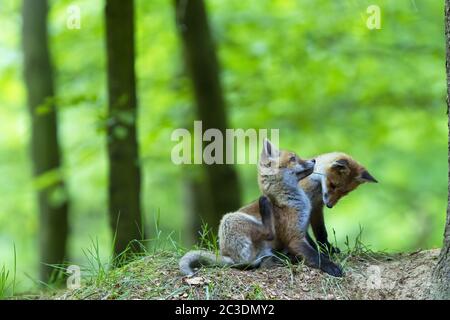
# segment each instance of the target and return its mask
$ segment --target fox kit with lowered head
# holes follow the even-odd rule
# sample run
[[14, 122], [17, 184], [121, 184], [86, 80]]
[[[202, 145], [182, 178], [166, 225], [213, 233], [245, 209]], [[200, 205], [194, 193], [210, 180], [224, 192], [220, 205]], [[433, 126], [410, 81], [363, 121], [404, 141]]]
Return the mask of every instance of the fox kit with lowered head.
[[[367, 169], [360, 164], [347, 154], [340, 152], [335, 152], [320, 155], [316, 157], [315, 173], [300, 181], [299, 185], [307, 194], [311, 202], [312, 209], [311, 212], [311, 226], [315, 237], [319, 245], [330, 253], [339, 253], [339, 249], [334, 247], [329, 243], [326, 229], [324, 221], [323, 210], [324, 205], [330, 208], [334, 207], [340, 199], [364, 183], [377, 183], [378, 181], [369, 173]], [[312, 245], [313, 243], [311, 239], [308, 235], [308, 239]]]
[[264, 258], [272, 255], [274, 249], [279, 250], [287, 249], [294, 256], [303, 258], [308, 265], [321, 269], [330, 274], [337, 276], [343, 275], [340, 268], [334, 264], [325, 256], [315, 251], [306, 238], [306, 233], [309, 223], [311, 206], [308, 197], [298, 186], [298, 182], [313, 172], [315, 160], [302, 160], [295, 153], [283, 150], [279, 151], [269, 141], [265, 140], [258, 168], [258, 182], [263, 195], [259, 201], [235, 212], [224, 215], [219, 226], [219, 239], [220, 255], [200, 250], [188, 252], [180, 261], [180, 269], [183, 274], [190, 275], [194, 273], [193, 268], [203, 265], [211, 265], [245, 267], [258, 267]]

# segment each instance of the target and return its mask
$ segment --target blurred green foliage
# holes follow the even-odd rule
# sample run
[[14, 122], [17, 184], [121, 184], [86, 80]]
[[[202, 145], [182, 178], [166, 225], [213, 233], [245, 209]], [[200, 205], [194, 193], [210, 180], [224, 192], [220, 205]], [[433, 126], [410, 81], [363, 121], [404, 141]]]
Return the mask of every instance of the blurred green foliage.
[[[373, 249], [395, 251], [441, 246], [446, 207], [447, 183], [447, 144], [445, 58], [442, 1], [412, 0], [381, 1], [349, 0], [336, 1], [320, 0], [209, 0], [207, 5], [222, 67], [222, 78], [228, 107], [230, 128], [280, 128], [280, 147], [294, 150], [304, 157], [337, 150], [349, 153], [368, 168], [381, 183], [362, 186], [325, 214], [331, 238], [334, 228], [338, 242], [342, 247], [346, 236], [353, 240], [363, 226], [363, 241]], [[108, 120], [106, 114], [105, 50], [102, 1], [74, 0], [53, 0], [50, 18], [51, 46], [56, 74], [61, 139], [64, 151], [64, 174], [67, 179], [71, 200], [70, 261], [83, 261], [82, 249], [88, 247], [92, 238], [98, 238], [101, 252], [108, 255], [111, 241], [107, 221], [107, 176], [105, 124]], [[160, 211], [160, 227], [166, 232], [175, 231], [176, 238], [182, 239], [186, 218], [183, 202], [183, 171], [193, 170], [188, 166], [175, 166], [170, 162], [171, 132], [178, 127], [191, 127], [194, 119], [190, 86], [184, 70], [174, 23], [173, 2], [164, 0], [136, 0], [137, 69], [139, 90], [139, 137], [143, 170], [143, 206], [149, 230], [153, 230], [155, 215]], [[0, 7], [0, 147], [0, 261], [13, 266], [13, 243], [17, 248], [17, 267], [19, 286], [26, 287], [37, 272], [38, 220], [28, 153], [29, 125], [22, 74], [20, 0], [1, 0]], [[238, 165], [245, 202], [249, 202], [258, 196], [255, 167], [251, 165]], [[81, 30], [70, 30], [66, 27], [67, 7], [72, 4], [80, 5], [82, 15]], [[367, 7], [377, 3], [381, 9], [381, 30], [370, 30], [366, 27]]]

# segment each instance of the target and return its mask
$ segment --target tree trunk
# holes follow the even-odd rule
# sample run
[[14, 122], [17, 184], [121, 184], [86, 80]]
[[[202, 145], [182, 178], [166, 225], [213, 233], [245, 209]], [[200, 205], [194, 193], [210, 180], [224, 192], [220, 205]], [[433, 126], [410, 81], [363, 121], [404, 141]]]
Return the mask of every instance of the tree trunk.
[[[433, 282], [431, 294], [432, 298], [441, 299], [450, 299], [450, 169], [449, 171], [449, 192], [447, 212], [447, 217], [444, 235], [444, 243], [436, 266], [433, 272]], [[450, 95], [450, 0], [445, 0], [445, 27], [446, 49], [446, 63], [447, 85], [447, 115], [449, 118], [449, 157], [448, 161], [450, 167], [450, 115], [449, 113], [450, 103], [449, 99]]]
[[108, 83], [109, 105], [108, 136], [109, 180], [109, 209], [110, 223], [115, 239], [114, 249], [116, 255], [124, 251], [132, 240], [136, 244], [129, 247], [134, 251], [140, 251], [140, 245], [133, 240], [140, 240], [144, 238], [144, 227], [141, 220], [140, 194], [141, 190], [139, 154], [136, 133], [137, 104], [135, 71], [134, 14], [134, 0], [107, 0], [105, 9], [108, 65]]
[[187, 214], [187, 229], [190, 231], [186, 233], [185, 241], [192, 245], [196, 244], [199, 239], [200, 232], [204, 230], [202, 230], [203, 217], [212, 216], [214, 213], [211, 202], [210, 191], [205, 183], [204, 176], [204, 170], [198, 170], [190, 168], [186, 168], [186, 172], [183, 177], [184, 200], [183, 202], [185, 210]]
[[[212, 128], [219, 129], [225, 138], [225, 130], [227, 126], [226, 108], [219, 76], [219, 67], [214, 45], [211, 35], [203, 0], [175, 0], [177, 26], [183, 45], [185, 61], [188, 71], [192, 80], [196, 102], [196, 111], [198, 117], [202, 122], [203, 131]], [[240, 191], [237, 173], [231, 165], [221, 164], [205, 165], [206, 183], [211, 198], [212, 208], [211, 214], [202, 218], [213, 230], [217, 231], [221, 216], [226, 213], [237, 209], [240, 205]], [[225, 145], [223, 152], [225, 156]]]
[[47, 22], [48, 5], [46, 0], [23, 0], [23, 35], [24, 73], [29, 111], [31, 116], [31, 153], [33, 164], [33, 172], [35, 177], [41, 177], [45, 174], [50, 174], [43, 179], [44, 183], [38, 192], [38, 196], [40, 220], [40, 280], [47, 282], [53, 269], [47, 264], [60, 264], [65, 260], [68, 223], [68, 205], [66, 191], [60, 169], [60, 154], [58, 138], [57, 113], [53, 98], [54, 94], [53, 76], [48, 45]]

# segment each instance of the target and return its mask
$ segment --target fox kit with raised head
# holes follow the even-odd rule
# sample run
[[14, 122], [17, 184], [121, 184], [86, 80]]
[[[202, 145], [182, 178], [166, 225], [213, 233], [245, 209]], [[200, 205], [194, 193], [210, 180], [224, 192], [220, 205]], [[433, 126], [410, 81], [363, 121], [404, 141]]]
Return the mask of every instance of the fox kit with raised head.
[[[311, 226], [317, 242], [330, 253], [339, 253], [339, 249], [334, 247], [329, 243], [326, 229], [324, 221], [323, 210], [324, 205], [330, 208], [336, 205], [339, 200], [362, 184], [368, 182], [376, 183], [377, 181], [364, 167], [347, 154], [339, 152], [335, 152], [320, 155], [316, 157], [315, 173], [300, 181], [299, 185], [307, 194], [311, 202], [312, 209], [311, 214]], [[308, 239], [312, 245], [313, 243], [311, 239], [308, 235]]]
[[193, 268], [203, 265], [211, 265], [245, 267], [257, 267], [265, 257], [273, 256], [273, 250], [282, 250], [287, 249], [293, 256], [303, 258], [308, 265], [319, 268], [332, 275], [342, 276], [342, 270], [325, 256], [317, 252], [306, 239], [306, 234], [310, 218], [311, 207], [309, 199], [302, 189], [298, 187], [298, 182], [313, 172], [315, 160], [302, 160], [295, 153], [283, 150], [279, 151], [269, 141], [265, 140], [258, 168], [258, 182], [263, 195], [258, 201], [235, 212], [224, 215], [219, 226], [219, 239], [220, 255], [200, 250], [188, 252], [180, 261], [180, 269], [183, 274], [190, 275], [194, 273]]
[[[259, 183], [262, 193], [271, 199], [273, 212], [275, 229], [275, 238], [274, 249], [281, 251], [287, 251], [290, 255], [304, 260], [306, 264], [314, 268], [318, 268], [327, 273], [334, 276], [342, 276], [341, 268], [328, 259], [328, 257], [315, 250], [307, 238], [307, 230], [310, 222], [311, 206], [310, 200], [302, 188], [299, 188], [298, 184], [302, 179], [307, 177], [314, 171], [314, 167], [316, 160], [302, 160], [295, 153], [287, 151], [279, 151], [266, 139], [263, 153], [259, 165]], [[243, 211], [247, 211], [245, 207]]]
[[203, 250], [196, 250], [187, 252], [181, 259], [179, 263], [180, 271], [184, 274], [190, 276], [194, 274], [194, 268], [211, 265], [220, 266], [230, 266], [238, 268], [247, 268], [258, 267], [264, 258], [272, 256], [272, 245], [275, 235], [275, 229], [270, 201], [267, 197], [261, 196], [257, 204], [259, 215], [251, 215], [241, 211], [234, 212], [226, 214], [222, 217], [219, 227], [219, 253], [215, 253]]

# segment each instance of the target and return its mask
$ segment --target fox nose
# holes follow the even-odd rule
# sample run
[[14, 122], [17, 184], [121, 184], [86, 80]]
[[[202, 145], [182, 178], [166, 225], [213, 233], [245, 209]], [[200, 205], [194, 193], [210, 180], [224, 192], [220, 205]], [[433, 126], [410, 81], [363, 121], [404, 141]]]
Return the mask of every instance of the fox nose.
[[315, 161], [317, 160], [313, 159], [310, 161], [314, 164], [317, 162]]

